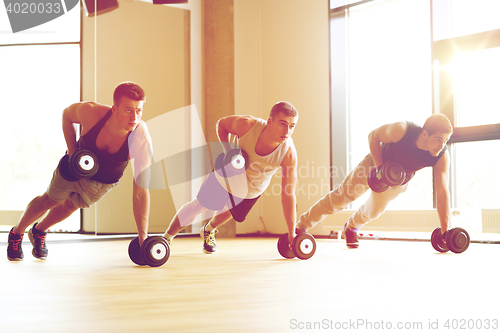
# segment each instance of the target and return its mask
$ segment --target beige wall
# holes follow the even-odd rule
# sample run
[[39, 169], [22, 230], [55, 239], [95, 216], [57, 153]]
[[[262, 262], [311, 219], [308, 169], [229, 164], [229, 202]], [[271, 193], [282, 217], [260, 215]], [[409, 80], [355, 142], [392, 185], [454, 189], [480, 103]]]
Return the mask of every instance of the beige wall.
[[[297, 197], [298, 214], [303, 213], [329, 190], [328, 170], [330, 165], [329, 120], [329, 67], [328, 0], [234, 0], [235, 34], [235, 102], [237, 114], [249, 114], [266, 119], [273, 104], [281, 100], [288, 100], [299, 110], [299, 121], [293, 136], [299, 159], [299, 174]], [[259, 201], [244, 223], [237, 224], [237, 234], [260, 232], [277, 233], [286, 233], [286, 226], [282, 210], [279, 192], [280, 186], [280, 177], [275, 177], [268, 190]], [[319, 225], [313, 232], [324, 232]], [[323, 170], [322, 174], [318, 175], [318, 169]]]
[[[95, 100], [100, 103], [112, 105], [112, 96], [114, 88], [122, 81], [133, 81], [141, 85], [145, 90], [147, 95], [143, 115], [145, 121], [164, 113], [187, 105], [185, 83], [185, 33], [185, 10], [137, 1], [132, 2], [120, 0], [118, 9], [104, 14], [95, 18], [83, 18], [83, 100]], [[136, 232], [132, 209], [132, 174], [130, 164], [119, 186], [108, 194], [105, 198], [90, 208], [84, 210], [84, 231], [95, 232], [95, 225], [98, 233], [113, 233]], [[168, 190], [151, 190], [151, 201], [150, 232], [164, 232], [175, 211], [170, 194]], [[94, 61], [94, 26], [96, 22], [97, 28], [96, 67]], [[94, 68], [96, 68], [96, 85], [97, 96], [94, 95]]]
[[[287, 100], [294, 104], [300, 113], [298, 125], [293, 136], [299, 156], [298, 209], [299, 216], [329, 190], [328, 170], [330, 161], [329, 124], [328, 0], [234, 0], [234, 101], [236, 114], [249, 114], [266, 119], [270, 109], [276, 101]], [[148, 95], [144, 114], [145, 120], [186, 105], [184, 83], [184, 27], [184, 14], [182, 9], [121, 0], [119, 9], [97, 17], [97, 101], [110, 104], [113, 89], [120, 81], [131, 80], [143, 85]], [[84, 230], [93, 232], [97, 217], [97, 232], [136, 232], [131, 205], [132, 175], [129, 167], [120, 185], [93, 208], [84, 210]], [[278, 172], [269, 189], [262, 197], [245, 222], [237, 224], [237, 233], [281, 233], [286, 231], [279, 193], [280, 176]], [[83, 93], [85, 100], [94, 100], [94, 18], [84, 18]], [[175, 210], [168, 190], [152, 190], [150, 232], [164, 232]], [[202, 98], [193, 96], [193, 102], [198, 108], [202, 108]], [[201, 82], [191, 82], [191, 87], [201, 87]], [[313, 232], [322, 233], [321, 227], [317, 227]], [[196, 67], [200, 57], [194, 60]], [[323, 174], [317, 174], [322, 167]], [[191, 79], [198, 74], [192, 73]]]

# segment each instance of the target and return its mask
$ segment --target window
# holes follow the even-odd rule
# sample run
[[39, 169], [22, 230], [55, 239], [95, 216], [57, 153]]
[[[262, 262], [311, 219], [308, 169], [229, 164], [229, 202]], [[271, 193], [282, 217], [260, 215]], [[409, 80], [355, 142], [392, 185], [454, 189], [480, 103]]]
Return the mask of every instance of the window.
[[[374, 1], [347, 9], [345, 15], [331, 20], [345, 20], [346, 34], [345, 50], [346, 54], [346, 74], [347, 100], [343, 112], [347, 112], [346, 123], [348, 142], [347, 164], [350, 171], [369, 153], [368, 133], [381, 125], [398, 121], [411, 121], [421, 125], [432, 112], [431, 65], [430, 61], [431, 53], [429, 38], [430, 34], [430, 7], [428, 2], [416, 0], [393, 0], [391, 1]], [[433, 204], [432, 187], [432, 170], [424, 170], [416, 175], [406, 193], [400, 196], [390, 204], [390, 209], [432, 209]], [[351, 204], [354, 210], [364, 203], [368, 193]], [[332, 38], [342, 38], [343, 31], [332, 29]], [[338, 126], [336, 116], [333, 125]], [[336, 49], [332, 53], [343, 52]]]
[[[498, 188], [500, 188], [500, 177], [497, 176], [496, 171], [500, 169], [500, 140], [488, 140], [490, 141], [468, 142], [455, 144], [454, 158], [455, 170], [455, 182], [457, 196], [456, 199], [456, 206], [460, 211], [459, 218], [464, 227], [478, 238], [486, 238], [481, 235], [483, 226], [482, 219], [482, 213], [488, 209], [499, 209], [500, 195]], [[485, 239], [493, 239], [491, 235]]]
[[500, 64], [498, 60], [500, 57], [500, 48], [493, 48], [460, 54], [457, 54], [453, 62], [453, 78], [455, 97], [456, 126], [461, 127], [476, 126], [480, 125], [500, 123], [500, 97], [498, 93], [500, 90]]
[[[460, 212], [459, 217], [460, 223], [470, 230], [474, 239], [499, 240], [499, 236], [491, 233], [500, 233], [500, 227], [496, 221], [484, 234], [484, 227], [489, 219], [497, 221], [500, 215], [500, 201], [497, 192], [497, 178], [491, 172], [499, 167], [498, 155], [495, 150], [499, 148], [500, 138], [500, 100], [497, 93], [500, 87], [498, 58], [500, 54], [500, 24], [498, 20], [499, 2], [492, 0], [482, 0], [471, 3], [461, 0], [449, 0], [443, 2], [433, 1], [434, 40], [433, 44], [436, 82], [435, 86], [436, 108], [447, 115], [452, 121], [456, 129], [450, 141], [452, 145], [452, 203]], [[485, 215], [486, 210], [492, 210], [489, 217]], [[447, 26], [437, 22], [449, 22]]]
[[[407, 119], [421, 125], [431, 113], [444, 113], [454, 125], [454, 133], [448, 144], [451, 158], [451, 194], [452, 210], [457, 212], [451, 225], [466, 227], [474, 240], [500, 240], [500, 199], [497, 189], [499, 184], [493, 172], [499, 168], [500, 128], [500, 66], [498, 60], [500, 56], [500, 2], [496, 0], [433, 0], [429, 1], [409, 0], [364, 0], [360, 1], [330, 0], [332, 140], [332, 166], [351, 170], [369, 151], [367, 136], [371, 130], [383, 124]], [[388, 209], [428, 209], [435, 207], [431, 167], [418, 172], [405, 193], [391, 203]], [[366, 201], [361, 197], [350, 208], [356, 209]], [[335, 187], [346, 175], [331, 179]], [[497, 222], [486, 228], [486, 219]], [[453, 225], [458, 220], [460, 225]]]
[[[0, 99], [2, 103], [2, 118], [4, 126], [0, 134], [0, 153], [2, 160], [0, 191], [0, 212], [20, 212], [24, 210], [31, 199], [45, 191], [60, 158], [64, 155], [66, 147], [62, 130], [61, 114], [64, 108], [80, 100], [80, 11], [78, 6], [70, 12], [50, 22], [28, 30], [11, 34], [6, 12], [0, 11]], [[65, 221], [55, 226], [56, 231], [78, 231], [80, 227], [80, 214], [77, 212]], [[1, 231], [10, 230], [11, 226], [3, 225]]]

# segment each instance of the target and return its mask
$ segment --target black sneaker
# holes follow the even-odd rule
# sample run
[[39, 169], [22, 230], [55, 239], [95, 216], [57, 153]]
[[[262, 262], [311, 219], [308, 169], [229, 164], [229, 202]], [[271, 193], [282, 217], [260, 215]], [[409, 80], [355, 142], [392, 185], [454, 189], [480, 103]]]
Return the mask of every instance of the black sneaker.
[[23, 260], [24, 256], [22, 249], [22, 244], [23, 234], [21, 235], [16, 234], [13, 232], [14, 226], [9, 233], [8, 238], [7, 256], [9, 261], [19, 261]]
[[358, 248], [359, 244], [358, 237], [357, 231], [358, 233], [359, 229], [351, 229], [349, 228], [347, 223], [346, 223], [343, 230], [342, 234], [342, 238], [346, 240], [346, 244], [348, 248]]
[[218, 231], [219, 230], [215, 229], [210, 232], [205, 230], [205, 225], [200, 231], [200, 235], [203, 239], [204, 240], [203, 247], [203, 251], [205, 254], [209, 254], [216, 253], [217, 251], [217, 246], [215, 240], [215, 235]]
[[31, 242], [33, 246], [32, 255], [39, 259], [45, 260], [48, 254], [48, 250], [45, 243], [45, 240], [47, 233], [42, 231], [37, 230], [35, 227], [37, 223], [33, 225], [33, 227], [28, 231], [28, 235]]

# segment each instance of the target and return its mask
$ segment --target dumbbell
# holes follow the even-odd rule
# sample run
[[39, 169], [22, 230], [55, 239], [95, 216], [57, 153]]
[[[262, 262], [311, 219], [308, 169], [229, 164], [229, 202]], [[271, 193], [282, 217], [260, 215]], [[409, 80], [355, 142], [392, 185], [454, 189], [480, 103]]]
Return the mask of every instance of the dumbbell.
[[73, 182], [82, 179], [86, 178], [90, 178], [96, 174], [98, 170], [99, 166], [98, 161], [96, 155], [92, 151], [85, 149], [78, 149], [77, 151], [70, 155], [65, 154], [60, 160], [58, 165], [59, 171], [63, 178], [68, 181]]
[[248, 154], [243, 150], [239, 148], [230, 150], [227, 154], [223, 153], [217, 156], [214, 164], [214, 168], [219, 175], [225, 178], [230, 178], [230, 177], [244, 173], [247, 169], [249, 165], [249, 161]]
[[279, 237], [277, 246], [279, 252], [284, 258], [291, 259], [296, 257], [303, 260], [307, 260], [313, 256], [316, 250], [316, 242], [313, 236], [307, 233], [302, 233], [294, 238], [291, 248], [289, 245], [288, 236], [288, 232]]
[[368, 184], [371, 189], [375, 192], [379, 193], [384, 192], [389, 189], [389, 187], [402, 185], [405, 180], [406, 176], [405, 170], [397, 163], [393, 162], [385, 162], [382, 166], [372, 169], [368, 177]]
[[136, 264], [142, 266], [147, 265], [153, 267], [157, 267], [161, 266], [167, 262], [169, 258], [170, 252], [170, 247], [166, 239], [160, 236], [151, 236], [146, 238], [142, 245], [139, 245], [139, 237], [134, 237], [130, 243], [128, 249], [129, 256], [132, 261]]
[[[439, 252], [443, 253], [449, 250], [455, 253], [461, 253], [465, 251], [469, 247], [470, 241], [470, 237], [466, 230], [462, 228], [453, 228], [447, 231], [443, 234], [441, 234], [441, 228], [436, 228], [433, 232], [431, 236], [431, 243], [434, 249]], [[446, 242], [442, 241], [445, 240]]]

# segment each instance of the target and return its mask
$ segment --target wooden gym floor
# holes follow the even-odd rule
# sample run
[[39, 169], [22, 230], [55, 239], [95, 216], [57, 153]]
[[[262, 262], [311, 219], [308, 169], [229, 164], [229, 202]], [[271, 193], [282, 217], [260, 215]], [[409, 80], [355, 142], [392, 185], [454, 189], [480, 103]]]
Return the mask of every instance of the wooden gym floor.
[[[417, 328], [419, 332], [428, 331], [429, 325], [440, 325], [440, 329], [431, 332], [443, 331], [447, 319], [470, 320], [499, 320], [498, 302], [500, 298], [499, 271], [500, 245], [474, 244], [463, 254], [437, 254], [428, 242], [417, 242], [362, 240], [359, 249], [349, 251], [341, 240], [319, 239], [315, 256], [307, 261], [282, 259], [276, 249], [277, 238], [250, 238], [218, 239], [219, 252], [214, 255], [202, 254], [200, 237], [175, 238], [170, 259], [164, 266], [157, 268], [135, 266], [128, 258], [127, 250], [129, 239], [94, 241], [77, 240], [70, 242], [51, 241], [52, 235], [48, 235], [49, 257], [46, 261], [37, 260], [31, 256], [31, 246], [26, 236], [23, 244], [25, 259], [21, 262], [9, 262], [5, 256], [0, 262], [0, 326], [2, 332], [224, 332], [364, 331], [412, 331], [408, 329], [397, 330], [398, 325]], [[2, 242], [1, 250], [6, 251], [6, 243]]]

